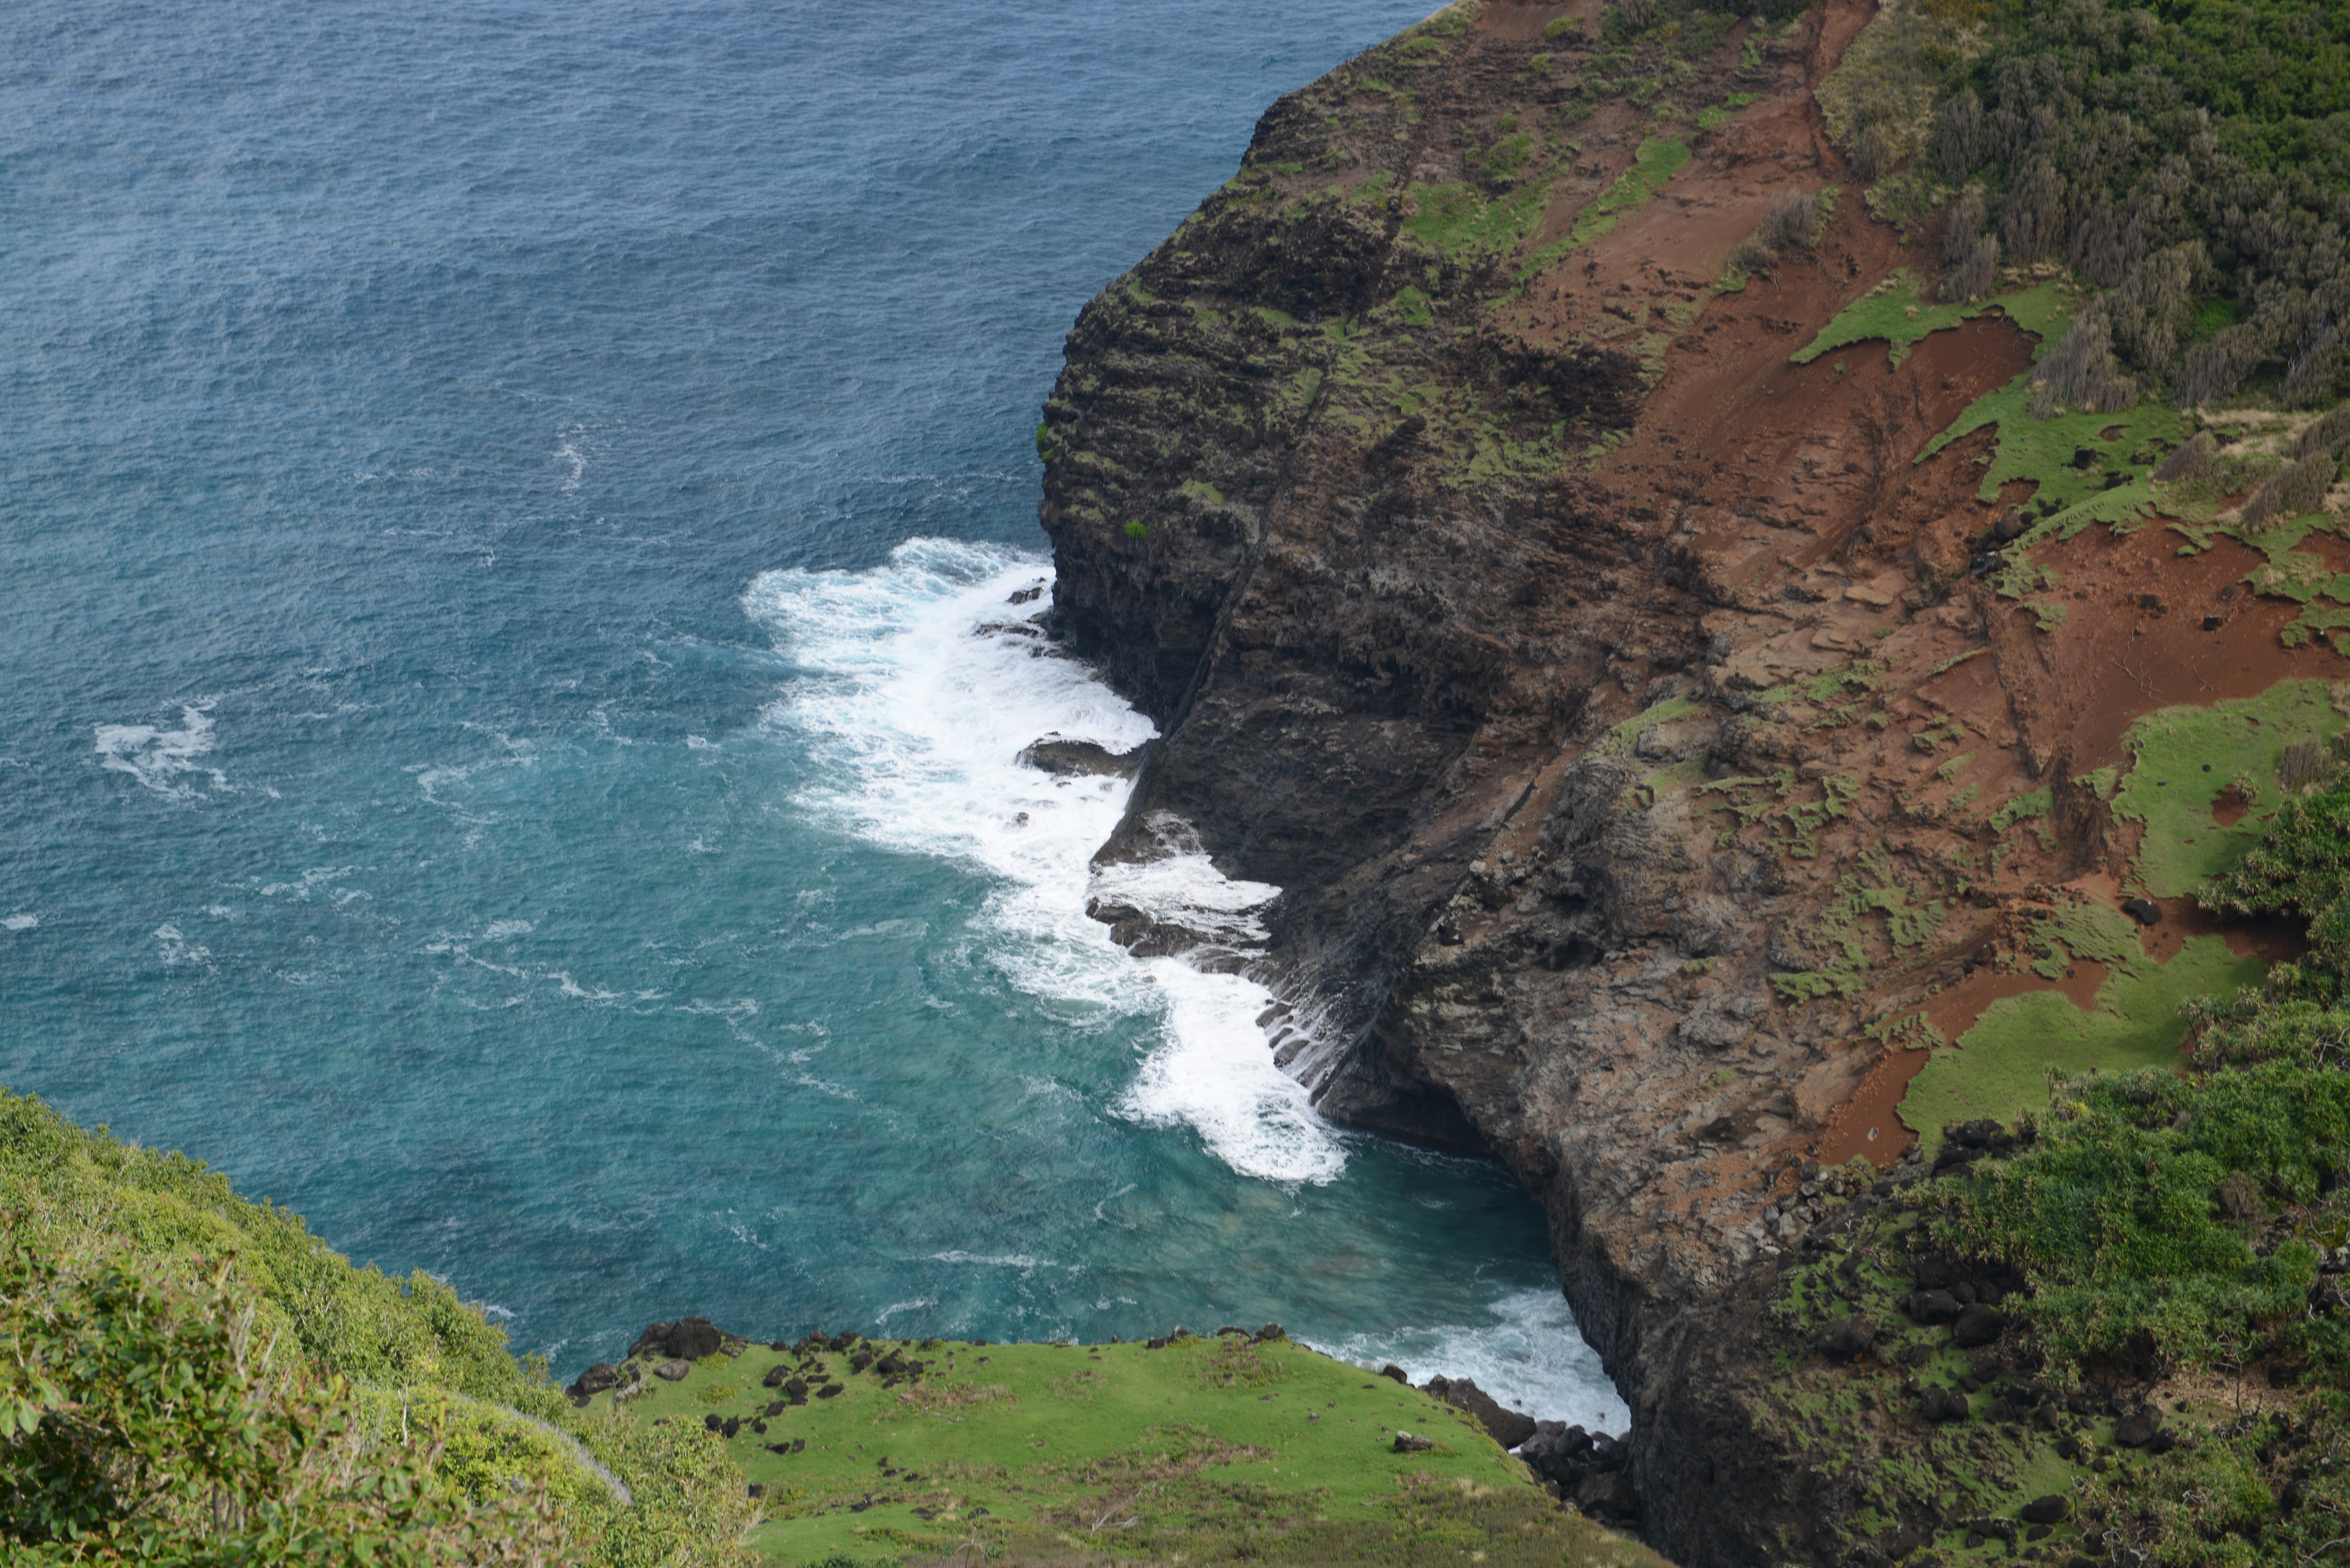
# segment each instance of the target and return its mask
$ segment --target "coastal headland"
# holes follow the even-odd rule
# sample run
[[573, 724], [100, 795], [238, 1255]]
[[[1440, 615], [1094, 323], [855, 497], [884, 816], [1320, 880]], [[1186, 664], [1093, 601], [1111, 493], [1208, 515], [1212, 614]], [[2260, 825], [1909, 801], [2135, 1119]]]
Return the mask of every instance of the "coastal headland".
[[[2241, 1137], [2266, 1111], [2210, 1109], [2252, 1071], [2279, 1105], [2339, 1102], [2336, 1064], [2273, 1007], [2330, 1008], [2335, 983], [2302, 931], [2333, 899], [2298, 862], [2230, 884], [2246, 850], [2338, 778], [2345, 722], [2341, 365], [2326, 290], [2341, 287], [2341, 159], [2263, 153], [2256, 128], [2342, 123], [2338, 52], [2259, 106], [2231, 89], [2264, 37], [2340, 33], [2301, 6], [2234, 7], [2239, 35], [2121, 7], [1846, 3], [1746, 8], [1464, 0], [1269, 109], [1235, 177], [1080, 316], [1040, 429], [1056, 632], [1159, 725], [1104, 873], [1182, 850], [1281, 892], [1246, 962], [1276, 991], [1265, 1045], [1341, 1121], [1505, 1160], [1545, 1206], [1565, 1293], [1633, 1409], [1632, 1463], [1653, 1545], [1686, 1564], [2096, 1557], [2186, 1562], [2317, 1548], [2340, 1516], [2312, 1511], [2313, 1438], [2341, 1407], [2344, 1154], [2329, 1111], [2257, 1159]], [[2149, 1237], [2171, 1225], [2210, 1245], [2159, 1256]]]

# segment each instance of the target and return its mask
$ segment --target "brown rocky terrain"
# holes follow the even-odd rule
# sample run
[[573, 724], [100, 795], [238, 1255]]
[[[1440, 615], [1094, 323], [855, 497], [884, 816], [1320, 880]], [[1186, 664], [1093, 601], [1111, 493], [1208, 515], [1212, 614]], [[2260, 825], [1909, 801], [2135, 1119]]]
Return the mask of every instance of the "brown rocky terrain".
[[[1178, 820], [1228, 875], [1280, 886], [1260, 966], [1310, 1029], [1267, 1028], [1328, 1116], [1435, 1145], [1497, 1153], [1544, 1203], [1567, 1296], [1636, 1412], [1632, 1461], [1653, 1544], [1688, 1564], [1844, 1560], [1852, 1480], [1742, 1398], [1769, 1354], [1762, 1302], [1804, 1220], [1764, 1217], [1808, 1158], [1893, 1165], [1914, 1138], [1896, 1107], [1923, 1056], [1869, 1031], [1919, 1009], [1951, 1040], [1995, 997], [2031, 984], [2094, 991], [2095, 973], [2052, 982], [1972, 961], [2016, 940], [2017, 910], [2060, 885], [2117, 897], [2106, 863], [2132, 833], [2079, 778], [2127, 761], [2122, 732], [2142, 713], [2341, 671], [2329, 649], [2280, 644], [2297, 607], [2239, 590], [2258, 555], [2227, 538], [2185, 560], [2166, 530], [2090, 528], [2052, 547], [2067, 613], [2022, 608], [1970, 569], [1982, 539], [2033, 485], [1979, 498], [1990, 431], [1912, 460], [1966, 408], [2032, 365], [2033, 338], [1992, 311], [1892, 354], [1881, 339], [1791, 363], [1827, 322], [1900, 272], [1931, 275], [1936, 224], [1878, 222], [1826, 132], [1814, 92], [1875, 11], [1866, 0], [1825, 0], [1797, 18], [1616, 46], [1594, 2], [1458, 5], [1268, 110], [1236, 178], [1080, 316], [1042, 430], [1057, 630], [1159, 724], [1110, 859], [1149, 857]], [[1831, 201], [1816, 239], [1735, 282], [1731, 254], [1793, 197]], [[1990, 808], [2045, 788], [2044, 831], [2012, 832]], [[2184, 904], [2143, 940], [2177, 944]]]

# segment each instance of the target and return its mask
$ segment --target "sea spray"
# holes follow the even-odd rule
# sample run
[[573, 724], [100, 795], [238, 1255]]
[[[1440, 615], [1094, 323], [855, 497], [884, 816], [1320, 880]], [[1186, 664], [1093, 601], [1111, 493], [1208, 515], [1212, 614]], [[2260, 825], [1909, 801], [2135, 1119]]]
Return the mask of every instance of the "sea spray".
[[1235, 1172], [1277, 1182], [1330, 1182], [1346, 1168], [1342, 1136], [1313, 1113], [1304, 1086], [1279, 1071], [1256, 1020], [1274, 1002], [1263, 982], [1239, 973], [1211, 972], [1188, 956], [1130, 957], [1087, 911], [1090, 900], [1114, 897], [1201, 935], [1213, 953], [1227, 955], [1264, 940], [1253, 912], [1279, 893], [1274, 887], [1227, 878], [1189, 845], [1140, 865], [1090, 869], [1088, 859], [1122, 817], [1131, 783], [1119, 777], [1057, 777], [1020, 763], [1021, 749], [1049, 733], [1127, 753], [1158, 733], [1087, 666], [1055, 648], [1040, 624], [1046, 563], [1003, 548], [921, 538], [898, 546], [886, 565], [865, 572], [773, 571], [759, 576], [745, 595], [745, 609], [772, 633], [796, 672], [766, 722], [795, 731], [824, 779], [799, 797], [802, 807], [878, 846], [972, 864], [998, 882], [972, 922], [1003, 972], [1033, 995], [1158, 1018], [1158, 1041], [1117, 1108], [1138, 1122], [1188, 1125]]

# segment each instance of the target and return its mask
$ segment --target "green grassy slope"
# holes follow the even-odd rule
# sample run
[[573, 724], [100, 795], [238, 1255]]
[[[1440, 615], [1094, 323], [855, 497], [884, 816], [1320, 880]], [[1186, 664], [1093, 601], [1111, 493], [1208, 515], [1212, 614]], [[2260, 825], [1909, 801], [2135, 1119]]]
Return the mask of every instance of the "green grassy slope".
[[[626, 1565], [733, 1562], [755, 1511], [721, 1444], [703, 1434], [575, 1411], [537, 1367], [509, 1355], [503, 1334], [449, 1289], [420, 1272], [404, 1281], [355, 1266], [311, 1236], [297, 1215], [237, 1197], [224, 1176], [182, 1156], [138, 1148], [74, 1126], [36, 1099], [0, 1096], [0, 1538], [7, 1561], [80, 1561], [116, 1551], [159, 1562], [465, 1562], [530, 1559]], [[91, 1477], [115, 1475], [111, 1497]]]
[[[747, 1477], [764, 1487], [771, 1517], [752, 1537], [760, 1552], [784, 1562], [813, 1562], [834, 1551], [945, 1550], [976, 1529], [1033, 1536], [1114, 1537], [1120, 1550], [1172, 1538], [1287, 1533], [1318, 1524], [1388, 1526], [1426, 1488], [1474, 1489], [1502, 1503], [1541, 1512], [1547, 1500], [1521, 1462], [1505, 1454], [1471, 1417], [1415, 1389], [1282, 1339], [1255, 1343], [1237, 1334], [1217, 1339], [1183, 1338], [1156, 1351], [1139, 1344], [1094, 1345], [866, 1342], [851, 1349], [898, 1353], [925, 1370], [889, 1387], [878, 1371], [852, 1372], [850, 1354], [751, 1347], [735, 1358], [713, 1355], [679, 1383], [651, 1379], [644, 1393], [618, 1404], [638, 1421], [702, 1427], [712, 1415], [746, 1420], [727, 1445]], [[776, 1367], [808, 1383], [811, 1396], [795, 1407], [764, 1381]], [[1396, 1452], [1396, 1433], [1408, 1430], [1434, 1441], [1427, 1451]], [[1612, 1540], [1593, 1528], [1585, 1545], [1602, 1551]]]
[[[860, 1343], [847, 1353], [747, 1346], [712, 1355], [676, 1382], [650, 1376], [653, 1361], [623, 1368], [635, 1395], [573, 1404], [473, 1308], [423, 1273], [399, 1281], [334, 1254], [287, 1211], [239, 1198], [218, 1171], [75, 1127], [36, 1100], [0, 1091], [0, 1554], [12, 1562], [84, 1561], [115, 1552], [163, 1562], [700, 1563], [880, 1562], [979, 1547], [1002, 1561], [1040, 1560], [1076, 1551], [1305, 1563], [1456, 1560], [1636, 1568], [1659, 1560], [1556, 1503], [1471, 1417], [1417, 1390], [1284, 1340], [1179, 1338], [1167, 1346]], [[896, 1348], [923, 1369], [901, 1379], [851, 1369], [857, 1352]], [[810, 1385], [801, 1405], [764, 1380], [778, 1366]], [[261, 1435], [224, 1454], [214, 1438], [223, 1423]], [[1399, 1429], [1430, 1438], [1428, 1449], [1397, 1452]], [[118, 1499], [90, 1477], [130, 1476]], [[711, 1416], [740, 1422], [732, 1437], [706, 1429]], [[51, 1495], [61, 1487], [85, 1495], [61, 1511]], [[224, 1497], [237, 1526], [216, 1525]]]

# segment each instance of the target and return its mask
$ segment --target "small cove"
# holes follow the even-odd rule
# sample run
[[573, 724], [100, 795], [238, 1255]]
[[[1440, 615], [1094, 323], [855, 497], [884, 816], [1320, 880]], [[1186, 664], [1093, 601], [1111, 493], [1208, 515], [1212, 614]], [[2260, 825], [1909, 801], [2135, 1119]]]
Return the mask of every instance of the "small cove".
[[759, 1332], [853, 1326], [992, 1337], [1104, 1336], [1275, 1319], [1326, 1348], [1475, 1377], [1546, 1414], [1619, 1428], [1622, 1411], [1557, 1298], [1539, 1213], [1503, 1171], [1337, 1132], [1271, 1070], [1233, 985], [1111, 949], [1072, 880], [1117, 802], [1012, 774], [1006, 757], [1045, 728], [1139, 739], [1149, 726], [1077, 670], [1014, 653], [978, 630], [1009, 590], [1045, 576], [1030, 433], [1075, 311], [1230, 172], [1257, 112], [1425, 6], [958, 8], [923, 24], [833, 8], [351, 6], [302, 19], [241, 0], [105, 17], [36, 0], [0, 66], [0, 134], [13, 152], [0, 329], [22, 389], [1, 441], [16, 592], [0, 631], [16, 692], [0, 717], [0, 985], [8, 999], [0, 1080], [141, 1143], [181, 1147], [289, 1207], [354, 1260], [448, 1277], [564, 1374], [618, 1351], [644, 1320], [692, 1310]]

